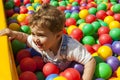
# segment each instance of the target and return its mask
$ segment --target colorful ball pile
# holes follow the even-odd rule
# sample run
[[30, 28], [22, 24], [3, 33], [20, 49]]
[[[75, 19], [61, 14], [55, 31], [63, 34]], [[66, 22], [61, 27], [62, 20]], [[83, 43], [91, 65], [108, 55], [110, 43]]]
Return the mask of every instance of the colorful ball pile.
[[[88, 1], [82, 0], [4, 0], [5, 11], [7, 20], [8, 27], [13, 30], [20, 31], [29, 34], [31, 33], [29, 26], [28, 27], [29, 21], [28, 23], [29, 16], [39, 10], [40, 7], [42, 3], [49, 3], [49, 4], [54, 6], [65, 13], [66, 20], [65, 25], [65, 29], [62, 31], [66, 34], [67, 34], [78, 41], [82, 43], [85, 47], [94, 57], [97, 63], [96, 66], [95, 74], [93, 78], [93, 80], [119, 80], [120, 78], [120, 0], [85, 0]], [[18, 72], [19, 76], [18, 74], [20, 80], [80, 80], [81, 77], [83, 72], [83, 67], [81, 64], [75, 63], [72, 67], [74, 68], [67, 68], [64, 72], [60, 72], [59, 70], [54, 64], [50, 63], [46, 63], [41, 59], [40, 54], [33, 49], [29, 48], [27, 48], [26, 44], [21, 43], [17, 40], [12, 40], [11, 42], [14, 55], [16, 56], [16, 63]]]

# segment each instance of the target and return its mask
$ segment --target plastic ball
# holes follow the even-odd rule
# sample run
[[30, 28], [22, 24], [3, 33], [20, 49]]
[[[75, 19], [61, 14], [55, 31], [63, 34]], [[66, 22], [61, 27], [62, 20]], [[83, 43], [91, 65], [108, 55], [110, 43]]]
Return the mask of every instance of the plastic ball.
[[93, 46], [87, 44], [83, 46], [87, 49], [88, 53], [89, 51], [92, 55], [95, 51], [92, 47]]
[[21, 2], [20, 0], [14, 0], [15, 7], [16, 6], [20, 6]]
[[102, 27], [103, 26], [107, 26], [109, 25], [105, 22], [99, 19], [98, 20]]
[[82, 23], [78, 26], [80, 30], [81, 29], [82, 30], [85, 24], [88, 24], [84, 22]]
[[5, 13], [7, 17], [11, 17], [14, 13], [14, 10], [12, 9], [8, 10], [5, 10]]
[[75, 19], [77, 21], [79, 18], [79, 14], [77, 12], [73, 12], [70, 17]]
[[85, 44], [94, 45], [95, 44], [95, 40], [93, 36], [85, 36], [84, 38], [83, 36], [82, 43]]
[[19, 50], [24, 49], [25, 49], [26, 46], [27, 45], [17, 40], [12, 40], [11, 45], [12, 43], [12, 49], [14, 54], [16, 54]]
[[30, 32], [30, 27], [26, 25], [24, 25], [20, 27], [20, 31], [25, 33], [30, 34], [31, 30]]
[[91, 14], [95, 15], [97, 11], [97, 9], [93, 7], [91, 8], [89, 8], [88, 12]]
[[120, 12], [120, 4], [116, 4], [114, 5], [113, 6], [113, 10], [112, 8], [113, 12], [118, 13]]
[[100, 47], [102, 46], [99, 44], [95, 44], [93, 45], [92, 46], [95, 51], [97, 51], [99, 48]]
[[114, 17], [112, 16], [107, 16], [104, 18], [104, 22], [107, 22], [105, 23], [110, 24], [110, 22], [114, 21]]
[[65, 23], [66, 26], [75, 25], [76, 25], [76, 20], [73, 18], [68, 18]]
[[112, 44], [112, 48], [113, 52], [119, 55], [120, 55], [120, 41], [114, 41]]
[[73, 29], [77, 28], [77, 26], [73, 25], [72, 25], [68, 27], [67, 32], [69, 35], [70, 35]]
[[24, 71], [26, 72], [21, 73], [19, 79], [20, 80], [38, 80], [37, 77], [33, 72], [29, 71]]
[[97, 51], [99, 56], [104, 60], [105, 60], [109, 57], [112, 56], [113, 53], [111, 48], [108, 46], [104, 46], [106, 45], [102, 46], [97, 50], [99, 51]]
[[65, 14], [65, 18], [67, 19], [70, 18], [71, 14], [72, 13], [68, 12]]
[[34, 72], [36, 69], [36, 63], [32, 58], [26, 57], [27, 58], [23, 58], [20, 62], [20, 67], [21, 71], [24, 71], [22, 72], [26, 71], [30, 71]]
[[45, 63], [41, 57], [39, 56], [33, 56], [32, 59], [36, 62], [37, 70], [42, 70], [42, 69], [45, 64]]
[[109, 34], [110, 29], [108, 28], [110, 27], [107, 27], [103, 26], [99, 28], [97, 33], [98, 33], [99, 36], [103, 34]]
[[120, 28], [120, 24], [119, 21], [112, 21], [111, 23], [110, 21], [109, 28], [111, 29], [116, 28]]
[[110, 10], [107, 10], [106, 14], [109, 16], [113, 16], [114, 14], [114, 12]]
[[113, 16], [115, 20], [120, 21], [120, 13], [116, 13], [118, 14], [114, 14], [114, 16]]
[[38, 80], [45, 80], [45, 77], [43, 73], [39, 71], [35, 72], [36, 75]]
[[53, 79], [54, 80], [68, 80], [64, 77], [62, 76], [58, 76]]
[[17, 17], [18, 22], [20, 22], [24, 21], [24, 20], [26, 17], [26, 15], [24, 14], [19, 14]]
[[24, 14], [28, 12], [28, 9], [24, 6], [20, 6], [20, 14]]
[[85, 19], [89, 13], [87, 9], [84, 9], [79, 12], [79, 16], [81, 19]]
[[110, 30], [109, 34], [112, 38], [114, 40], [120, 40], [120, 28], [114, 28]]
[[16, 59], [19, 63], [23, 58], [30, 57], [31, 57], [31, 55], [30, 51], [29, 51], [26, 49], [22, 49], [17, 53], [16, 58]]
[[112, 39], [110, 35], [108, 34], [102, 34], [102, 36], [101, 34], [99, 38], [99, 42], [101, 45], [106, 44], [111, 44], [113, 40]]
[[119, 66], [116, 71], [116, 74], [119, 79], [120, 77], [120, 66]]
[[99, 78], [107, 79], [111, 76], [112, 72], [112, 70], [110, 66], [106, 63], [100, 63], [96, 65], [95, 74], [96, 77]]
[[94, 27], [94, 31], [97, 32], [98, 30], [101, 26], [101, 25], [98, 21], [94, 21], [93, 23], [92, 21], [92, 26]]
[[85, 24], [82, 29], [82, 30], [85, 36], [86, 35], [90, 35], [94, 34], [94, 30], [93, 32], [94, 28], [92, 25], [93, 24]]
[[14, 11], [15, 13], [19, 13], [20, 12], [20, 8], [18, 7], [14, 7]]
[[99, 19], [104, 20], [104, 19], [107, 15], [105, 11], [104, 10], [100, 10], [96, 13], [96, 17]]
[[82, 29], [81, 31], [79, 28], [74, 28], [71, 32], [70, 36], [75, 39], [79, 41], [82, 39], [83, 35]]
[[96, 21], [96, 16], [94, 15], [88, 15], [85, 20], [86, 20], [87, 23], [91, 23], [95, 21]]
[[59, 68], [55, 65], [51, 63], [46, 63], [43, 68], [43, 72], [46, 77], [51, 74], [58, 74], [59, 72]]
[[87, 9], [94, 8], [97, 6], [95, 3], [90, 2], [90, 3], [87, 4]]
[[47, 76], [45, 80], [52, 80], [58, 76], [58, 74], [51, 74]]
[[117, 58], [118, 57], [111, 56], [109, 57], [108, 57], [106, 61], [108, 65], [109, 64], [111, 67], [113, 72], [117, 70], [118, 67], [120, 62]]
[[107, 5], [103, 3], [100, 3], [97, 7], [98, 12], [100, 10], [105, 10], [106, 12], [107, 8]]
[[84, 19], [81, 19], [77, 20], [77, 25], [80, 25], [81, 23], [85, 23], [85, 20]]
[[8, 27], [13, 30], [18, 31], [20, 30], [20, 25], [17, 23], [11, 23]]
[[61, 76], [62, 76], [69, 80], [80, 80], [81, 79], [81, 75], [80, 74], [76, 69], [72, 68], [67, 68], [67, 69], [63, 71], [65, 72], [61, 72], [60, 75]]
[[6, 2], [5, 3], [5, 9], [9, 10], [13, 8], [14, 6], [14, 2], [11, 0]]
[[95, 62], [96, 60], [96, 65], [103, 62], [105, 61], [99, 56], [94, 56]]

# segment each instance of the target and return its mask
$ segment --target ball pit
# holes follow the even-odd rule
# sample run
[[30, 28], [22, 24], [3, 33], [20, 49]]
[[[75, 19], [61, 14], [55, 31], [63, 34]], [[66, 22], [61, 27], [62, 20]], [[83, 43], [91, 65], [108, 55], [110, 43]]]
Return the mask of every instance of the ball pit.
[[[26, 18], [31, 14], [32, 14], [37, 11], [42, 3], [49, 3], [54, 6], [58, 7], [58, 9], [59, 9], [65, 13], [66, 20], [65, 25], [65, 34], [69, 35], [73, 38], [81, 42], [86, 48], [90, 53], [97, 53], [94, 58], [95, 58], [97, 63], [96, 66], [95, 76], [95, 80], [101, 80], [108, 79], [112, 80], [112, 72], [116, 72], [118, 74], [115, 78], [119, 77], [119, 61], [114, 54], [119, 55], [120, 55], [120, 7], [119, 0], [88, 0], [88, 3], [83, 2], [80, 0], [13, 0], [15, 1], [10, 0], [6, 0], [5, 3], [5, 11], [8, 19], [10, 19], [6, 22], [8, 23], [8, 27], [14, 30], [21, 31], [25, 33], [30, 34], [30, 29]], [[20, 80], [23, 80], [21, 76], [25, 78], [25, 80], [26, 80], [28, 79], [24, 76], [27, 74], [28, 75], [32, 75], [31, 78], [27, 78], [30, 80], [35, 80], [39, 77], [40, 80], [68, 80], [68, 76], [66, 77], [65, 73], [68, 74], [66, 73], [73, 74], [68, 72], [70, 71], [71, 72], [75, 70], [68, 70], [67, 72], [67, 68], [64, 73], [59, 74], [59, 70], [57, 69], [56, 75], [52, 75], [52, 73], [46, 74], [48, 73], [45, 73], [53, 70], [51, 69], [48, 71], [36, 72], [36, 70], [41, 70], [45, 68], [44, 63], [39, 59], [34, 56], [40, 57], [37, 52], [33, 51], [34, 52], [29, 52], [32, 54], [27, 54], [27, 53], [23, 56], [21, 52], [21, 57], [16, 57], [18, 58], [18, 62], [20, 62], [23, 57], [33, 57], [33, 64], [30, 64], [34, 67], [30, 69], [30, 67], [26, 64], [23, 66], [28, 66], [23, 69], [23, 67], [21, 70], [25, 72], [20, 72]], [[11, 42], [14, 55], [20, 55], [17, 53], [21, 50], [24, 50], [27, 46], [24, 44], [16, 40], [14, 40]], [[38, 66], [40, 67], [36, 69], [37, 65], [34, 65], [34, 60], [39, 61], [41, 61], [40, 62]], [[70, 80], [80, 80], [81, 77], [76, 75], [79, 79], [69, 78], [69, 79]], [[28, 62], [32, 63], [31, 59], [28, 59]], [[22, 64], [22, 67], [24, 62], [23, 60], [20, 66], [20, 69]], [[114, 65], [114, 67], [110, 68], [109, 64], [110, 65]], [[104, 46], [108, 44], [112, 45], [110, 46]], [[109, 58], [113, 57], [116, 59], [111, 59]], [[79, 75], [83, 76], [81, 74], [81, 69]], [[79, 69], [78, 68], [74, 66], [75, 69]], [[50, 74], [51, 74], [52, 79], [50, 78]], [[33, 74], [34, 71], [37, 74]], [[27, 71], [33, 71], [31, 72], [26, 72]], [[41, 64], [43, 65], [41, 67], [40, 63]], [[63, 75], [64, 76], [59, 76], [59, 75]], [[86, 44], [88, 45], [90, 46], [86, 46]], [[113, 60], [112, 62], [110, 61]], [[116, 60], [118, 61], [113, 61]], [[78, 66], [80, 65], [75, 65]]]

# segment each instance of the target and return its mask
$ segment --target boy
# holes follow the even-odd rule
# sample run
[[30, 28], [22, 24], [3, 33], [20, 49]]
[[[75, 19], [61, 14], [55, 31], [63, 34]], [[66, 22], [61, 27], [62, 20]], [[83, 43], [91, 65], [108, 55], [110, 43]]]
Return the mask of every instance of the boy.
[[83, 46], [82, 44], [81, 44], [77, 41], [64, 34], [63, 33], [62, 29], [63, 31], [65, 21], [65, 17], [64, 14], [55, 7], [51, 6], [48, 4], [43, 4], [38, 12], [35, 13], [31, 16], [30, 21], [31, 35], [26, 34], [21, 32], [11, 30], [7, 28], [5, 29], [0, 31], [0, 35], [7, 35], [12, 38], [16, 39], [25, 43], [27, 43], [27, 45], [33, 48], [41, 54], [45, 62], [51, 62], [57, 65], [60, 69], [61, 70], [63, 70], [68, 67], [69, 64], [73, 61], [75, 61], [84, 65], [84, 70], [82, 78], [84, 80], [92, 80], [93, 74], [94, 74], [95, 66], [96, 64], [94, 59], [90, 54]]

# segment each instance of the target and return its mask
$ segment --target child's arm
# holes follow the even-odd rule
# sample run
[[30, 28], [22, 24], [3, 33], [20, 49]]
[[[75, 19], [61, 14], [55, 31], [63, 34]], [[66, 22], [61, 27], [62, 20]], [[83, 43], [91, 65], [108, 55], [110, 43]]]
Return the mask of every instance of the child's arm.
[[22, 33], [24, 32], [14, 31], [8, 28], [6, 28], [0, 31], [0, 36], [5, 35], [6, 35], [10, 37], [18, 40], [22, 42], [26, 43], [27, 41], [28, 34]]
[[93, 77], [96, 65], [96, 62], [94, 58], [91, 59], [91, 60], [84, 65], [84, 72], [82, 78], [84, 80], [92, 80], [92, 76]]

